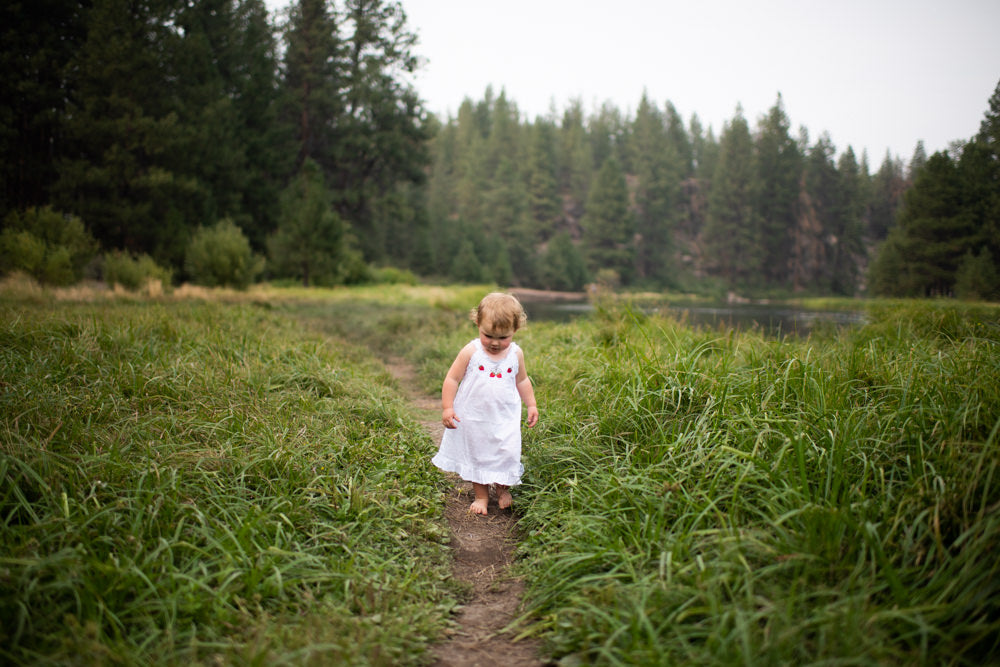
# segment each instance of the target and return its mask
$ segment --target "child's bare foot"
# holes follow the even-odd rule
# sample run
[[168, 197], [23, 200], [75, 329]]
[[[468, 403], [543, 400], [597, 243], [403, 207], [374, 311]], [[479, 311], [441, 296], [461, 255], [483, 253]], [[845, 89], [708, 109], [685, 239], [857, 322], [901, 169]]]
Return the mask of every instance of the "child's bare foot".
[[483, 484], [473, 483], [475, 498], [474, 502], [470, 506], [470, 511], [475, 514], [482, 515], [488, 515], [489, 487]]
[[488, 515], [488, 499], [477, 499], [470, 505], [470, 511], [475, 514], [482, 515]]
[[506, 509], [512, 506], [512, 496], [509, 491], [509, 487], [497, 485], [497, 495], [498, 505], [500, 509]]

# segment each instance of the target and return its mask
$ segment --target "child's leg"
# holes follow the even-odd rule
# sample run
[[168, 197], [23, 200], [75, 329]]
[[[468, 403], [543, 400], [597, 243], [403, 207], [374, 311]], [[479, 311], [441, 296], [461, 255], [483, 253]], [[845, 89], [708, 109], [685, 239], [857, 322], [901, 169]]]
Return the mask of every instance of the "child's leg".
[[502, 509], [506, 509], [510, 507], [512, 503], [512, 497], [509, 491], [509, 486], [497, 484], [497, 492], [498, 506]]
[[488, 485], [473, 482], [473, 487], [475, 496], [475, 500], [470, 507], [470, 511], [476, 514], [485, 515], [488, 513], [489, 489]]

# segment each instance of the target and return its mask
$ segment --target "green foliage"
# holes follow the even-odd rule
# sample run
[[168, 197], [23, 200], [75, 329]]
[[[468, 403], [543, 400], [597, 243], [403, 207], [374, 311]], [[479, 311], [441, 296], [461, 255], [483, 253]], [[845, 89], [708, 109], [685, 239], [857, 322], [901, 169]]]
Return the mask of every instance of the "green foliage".
[[780, 94], [775, 104], [761, 120], [755, 142], [755, 167], [757, 188], [754, 194], [762, 248], [761, 259], [761, 273], [766, 284], [777, 286], [790, 283], [787, 267], [794, 248], [794, 232], [799, 214], [800, 185], [803, 171], [803, 157], [790, 132], [790, 122], [784, 110]]
[[282, 193], [280, 225], [267, 242], [273, 271], [279, 276], [297, 278], [304, 285], [329, 285], [364, 282], [368, 277], [368, 269], [351, 236], [346, 232], [344, 223], [331, 206], [330, 194], [324, 183], [323, 175], [317, 162], [306, 160], [297, 176]]
[[511, 260], [506, 245], [501, 244], [496, 253], [491, 278], [493, 282], [499, 285], [511, 285], [513, 278], [513, 272]]
[[11, 2], [0, 4], [0, 24], [4, 27], [0, 53], [0, 117], [0, 155], [5, 156], [0, 162], [0, 218], [8, 212], [49, 203], [48, 190], [57, 175], [57, 166], [52, 158], [54, 151], [58, 154], [66, 126], [67, 84], [68, 65], [78, 50], [85, 34], [85, 7], [79, 3], [49, 2]]
[[[767, 340], [755, 333], [698, 330], [606, 300], [593, 318], [555, 325], [532, 321], [519, 335], [541, 403], [543, 421], [525, 434], [525, 478], [515, 497], [521, 540], [517, 570], [528, 586], [519, 632], [544, 639], [549, 659], [567, 664], [995, 664], [1000, 654], [1000, 580], [997, 576], [1000, 490], [1000, 358], [997, 307], [944, 301], [871, 304], [865, 326], [808, 340]], [[404, 409], [380, 362], [348, 338], [384, 354], [402, 349], [421, 369], [421, 385], [437, 392], [443, 371], [472, 331], [466, 312], [490, 285], [456, 289], [378, 285], [347, 290], [270, 292], [266, 306], [210, 303], [74, 304], [0, 299], [0, 358], [7, 390], [0, 394], [0, 541], [0, 612], [8, 624], [0, 656], [7, 663], [70, 662], [95, 654], [117, 663], [325, 664], [422, 663], [456, 605], [439, 499], [448, 481], [425, 463], [435, 447]]]
[[704, 232], [704, 251], [708, 258], [708, 266], [713, 274], [723, 277], [731, 287], [752, 285], [759, 274], [761, 259], [761, 239], [753, 197], [758, 187], [754, 171], [753, 148], [749, 127], [740, 109], [736, 117], [725, 126], [719, 145], [719, 156], [713, 176], [713, 185], [708, 197], [708, 209]]
[[561, 232], [554, 236], [548, 245], [540, 263], [540, 279], [542, 287], [549, 289], [567, 291], [577, 291], [582, 289], [588, 280], [588, 273], [582, 255], [567, 233]]
[[338, 6], [321, 0], [307, 0], [293, 4], [286, 34], [283, 90], [286, 103], [282, 113], [294, 126], [294, 145], [298, 160], [310, 159], [319, 164], [330, 186], [331, 206], [351, 228], [366, 261], [381, 259], [385, 251], [383, 229], [376, 227], [381, 200], [395, 196], [407, 184], [423, 182], [427, 158], [425, 143], [430, 137], [421, 119], [423, 113], [417, 93], [408, 80], [419, 62], [411, 51], [416, 40], [407, 27], [402, 6], [398, 2], [349, 0]]
[[98, 244], [78, 217], [59, 212], [48, 206], [8, 214], [4, 221], [4, 228], [0, 235], [0, 272], [23, 271], [41, 282], [56, 285], [68, 285], [80, 280], [88, 263], [96, 256]]
[[588, 268], [592, 273], [604, 269], [616, 272], [626, 285], [631, 281], [635, 249], [632, 244], [633, 223], [628, 204], [628, 192], [624, 173], [618, 161], [611, 156], [602, 166], [594, 178], [587, 201], [587, 212], [582, 221], [583, 231], [583, 248]]
[[105, 282], [109, 285], [119, 285], [127, 289], [134, 290], [140, 289], [151, 282], [158, 282], [163, 286], [170, 286], [172, 279], [172, 272], [168, 269], [160, 266], [147, 254], [134, 255], [123, 251], [115, 251], [104, 255], [102, 265], [102, 275]]
[[0, 234], [0, 269], [5, 273], [21, 271], [38, 278], [43, 274], [43, 267], [46, 256], [46, 243], [30, 232], [11, 229], [4, 229]]
[[[942, 296], [952, 294], [956, 287], [957, 272], [967, 253], [983, 245], [992, 250], [997, 244], [992, 232], [997, 228], [996, 203], [1000, 198], [994, 189], [1000, 168], [986, 145], [978, 142], [969, 142], [963, 146], [960, 158], [956, 161], [948, 153], [938, 152], [931, 156], [917, 173], [913, 187], [906, 194], [897, 227], [892, 230], [882, 251], [887, 256], [878, 258], [872, 268], [872, 283], [875, 294], [907, 296]], [[894, 281], [893, 269], [901, 270], [904, 279]], [[964, 280], [971, 279], [971, 274], [966, 270]]]
[[477, 255], [472, 240], [465, 239], [462, 243], [452, 261], [449, 276], [458, 282], [475, 283], [483, 282], [488, 278], [487, 273], [481, 261]]
[[393, 267], [381, 267], [373, 270], [371, 278], [374, 283], [379, 284], [393, 284], [414, 285], [418, 284], [417, 276], [410, 271], [400, 269]]
[[[591, 188], [607, 161], [617, 160], [626, 182], [629, 242], [639, 240], [613, 268], [626, 283], [657, 288], [706, 280], [763, 292], [774, 288], [852, 293], [860, 286], [866, 248], [888, 236], [903, 192], [928, 161], [920, 143], [904, 176], [902, 162], [890, 155], [873, 179], [864, 160], [839, 160], [828, 137], [810, 148], [807, 131], [792, 141], [781, 98], [752, 130], [738, 112], [718, 141], [693, 113], [687, 126], [670, 101], [659, 108], [643, 96], [631, 117], [606, 103], [588, 115], [580, 99], [528, 122], [504, 90], [464, 101], [454, 119], [428, 117], [411, 82], [420, 61], [401, 3], [384, 0], [308, 1], [291, 3], [282, 22], [272, 22], [264, 2], [224, 0], [190, 3], [157, 0], [130, 5], [119, 0], [96, 0], [84, 3], [7, 3], [0, 11], [0, 23], [7, 28], [0, 64], [7, 74], [0, 83], [0, 154], [20, 156], [0, 166], [0, 215], [44, 204], [79, 215], [103, 248], [150, 254], [159, 264], [179, 271], [194, 230], [228, 217], [243, 230], [255, 252], [265, 248], [282, 223], [281, 193], [307, 158], [319, 163], [332, 208], [363, 262], [348, 252], [345, 276], [319, 266], [320, 283], [363, 281], [366, 263], [403, 266], [423, 275], [446, 275], [463, 239], [448, 239], [456, 219], [505, 244], [514, 284], [542, 285], [540, 249], [559, 232], [578, 240], [602, 213], [589, 206]], [[913, 292], [948, 294], [965, 251], [986, 244], [995, 259], [1000, 251], [1000, 195], [996, 195], [997, 92], [975, 141], [986, 153], [962, 155], [960, 198], [971, 204], [958, 215], [937, 218], [969, 238], [950, 254], [944, 273]], [[58, 250], [39, 272], [56, 282], [67, 280], [64, 252]], [[622, 245], [618, 228], [584, 244]], [[499, 254], [476, 247], [478, 256], [491, 267]], [[279, 274], [305, 277], [303, 269], [285, 265]], [[914, 277], [936, 262], [921, 256]], [[7, 241], [30, 251], [24, 239]]]
[[425, 662], [431, 638], [441, 635], [455, 603], [439, 496], [446, 482], [429, 467], [412, 464], [429, 457], [434, 446], [392, 392], [382, 367], [364, 350], [307, 333], [299, 320], [251, 306], [202, 303], [13, 304], [0, 303], [0, 356], [5, 389], [0, 396], [0, 569], [0, 617], [4, 618], [0, 658], [5, 664], [103, 662], [110, 664], [397, 664]]
[[245, 235], [230, 219], [223, 219], [211, 228], [202, 228], [197, 231], [188, 246], [185, 263], [185, 268], [193, 283], [208, 286], [226, 286], [244, 289], [254, 282], [264, 269], [264, 259], [254, 254]]
[[953, 306], [871, 312], [871, 324], [844, 335], [808, 341], [766, 341], [753, 334], [696, 331], [671, 321], [613, 309], [592, 321], [550, 330], [530, 328], [521, 336], [543, 404], [543, 422], [525, 437], [526, 478], [517, 501], [522, 510], [521, 573], [529, 583], [524, 631], [545, 637], [555, 660], [585, 664], [696, 664], [893, 663], [974, 665], [994, 662], [1000, 654], [1000, 582], [995, 575], [1000, 520], [992, 510], [1000, 500], [997, 476], [1000, 356], [995, 335], [997, 310]]
[[906, 184], [903, 174], [903, 166], [901, 161], [887, 153], [878, 171], [874, 176], [872, 182], [873, 196], [871, 202], [871, 210], [868, 222], [869, 226], [868, 233], [869, 237], [880, 241], [885, 239], [890, 229], [894, 225], [897, 213], [902, 201], [902, 195], [906, 188]]
[[956, 273], [955, 286], [955, 296], [961, 299], [972, 300], [982, 299], [987, 300], [995, 300], [1000, 298], [1000, 275], [988, 249], [984, 247], [975, 255], [970, 249], [966, 254]]
[[639, 178], [635, 193], [635, 231], [637, 240], [635, 247], [636, 279], [647, 284], [662, 286], [670, 284], [674, 278], [674, 231], [677, 216], [680, 186], [686, 168], [673, 143], [665, 119], [644, 95], [639, 104], [628, 147], [631, 167]]

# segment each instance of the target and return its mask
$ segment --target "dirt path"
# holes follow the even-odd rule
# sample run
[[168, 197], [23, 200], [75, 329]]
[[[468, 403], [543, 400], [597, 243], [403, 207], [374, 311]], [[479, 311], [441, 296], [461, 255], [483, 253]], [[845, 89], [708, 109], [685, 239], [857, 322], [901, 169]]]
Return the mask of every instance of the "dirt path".
[[[523, 583], [507, 574], [516, 542], [517, 520], [510, 510], [500, 511], [492, 497], [487, 517], [470, 514], [469, 507], [473, 499], [472, 486], [455, 475], [446, 502], [446, 517], [450, 526], [455, 557], [453, 572], [455, 578], [468, 584], [470, 593], [457, 615], [455, 627], [446, 641], [438, 645], [434, 651], [435, 664], [440, 667], [542, 666], [546, 663], [538, 657], [541, 643], [534, 640], [513, 641], [513, 635], [502, 631], [516, 617], [523, 590]], [[418, 413], [421, 423], [436, 442], [440, 441], [444, 428], [440, 420], [440, 398], [420, 393], [413, 367], [399, 359], [389, 364], [389, 369]]]

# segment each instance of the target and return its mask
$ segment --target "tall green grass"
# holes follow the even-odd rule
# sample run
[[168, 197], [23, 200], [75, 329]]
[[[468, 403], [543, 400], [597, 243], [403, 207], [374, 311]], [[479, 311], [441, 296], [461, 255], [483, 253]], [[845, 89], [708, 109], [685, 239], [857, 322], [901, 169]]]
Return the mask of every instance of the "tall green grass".
[[756, 335], [698, 331], [629, 311], [609, 312], [570, 329], [537, 327], [524, 335], [544, 419], [525, 442], [524, 531], [520, 568], [529, 581], [528, 631], [547, 637], [554, 654], [601, 664], [982, 664], [1000, 659], [1000, 441], [1000, 358], [995, 311], [935, 308], [879, 310], [868, 326], [823, 339], [770, 341]]
[[[416, 427], [379, 359], [404, 356], [421, 369], [424, 388], [435, 392], [457, 349], [476, 333], [465, 315], [486, 290], [394, 286], [353, 290], [263, 290], [215, 297], [191, 293], [158, 300], [98, 299], [91, 303], [54, 303], [42, 293], [0, 303], [0, 538], [0, 658], [25, 663], [397, 664], [427, 661], [426, 646], [441, 635], [458, 593], [450, 582], [440, 497], [446, 481], [427, 463], [436, 446]], [[533, 322], [519, 334], [542, 411], [542, 422], [524, 435], [525, 483], [515, 492], [523, 538], [517, 568], [529, 585], [520, 631], [545, 638], [550, 653], [570, 664], [984, 664], [1000, 659], [997, 557], [1000, 528], [1000, 328], [996, 309], [948, 304], [878, 303], [863, 328], [774, 342], [754, 333], [701, 330], [603, 303], [592, 319], [561, 325]]]
[[422, 662], [429, 642], [440, 633], [455, 602], [439, 498], [444, 483], [429, 467], [412, 463], [429, 457], [435, 446], [407, 413], [382, 366], [363, 349], [308, 334], [294, 320], [259, 305], [194, 301], [58, 303], [37, 296], [29, 303], [6, 299], [0, 306], [0, 604], [0, 660], [28, 664], [393, 664]]

